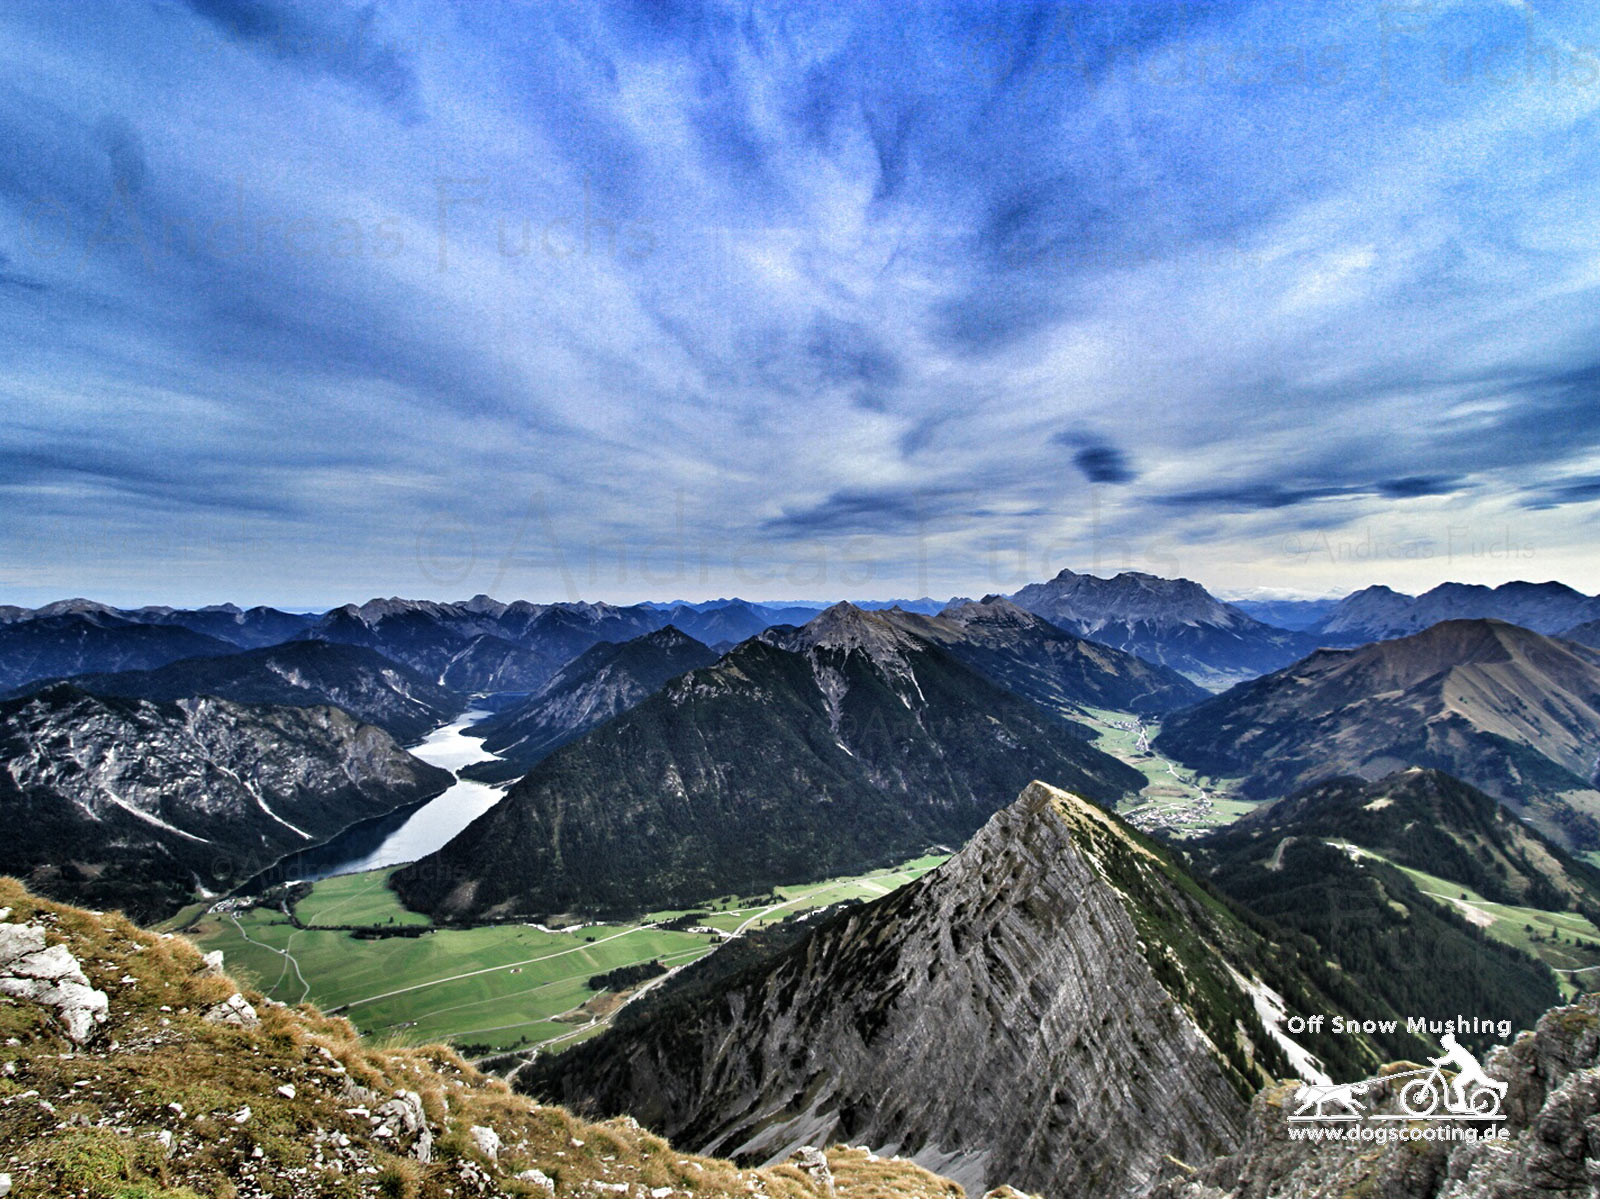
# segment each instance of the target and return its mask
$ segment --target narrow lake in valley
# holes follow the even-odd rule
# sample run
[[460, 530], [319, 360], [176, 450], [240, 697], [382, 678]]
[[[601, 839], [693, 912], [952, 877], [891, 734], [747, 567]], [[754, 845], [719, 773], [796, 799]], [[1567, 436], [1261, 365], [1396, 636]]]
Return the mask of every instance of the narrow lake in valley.
[[[440, 848], [505, 795], [503, 788], [461, 778], [432, 800], [351, 826], [330, 841], [284, 859], [239, 890], [256, 891], [269, 884], [290, 880], [312, 880], [415, 861]], [[463, 730], [490, 714], [476, 709], [433, 731], [422, 743], [409, 749], [417, 758], [454, 773], [470, 764], [499, 758]]]

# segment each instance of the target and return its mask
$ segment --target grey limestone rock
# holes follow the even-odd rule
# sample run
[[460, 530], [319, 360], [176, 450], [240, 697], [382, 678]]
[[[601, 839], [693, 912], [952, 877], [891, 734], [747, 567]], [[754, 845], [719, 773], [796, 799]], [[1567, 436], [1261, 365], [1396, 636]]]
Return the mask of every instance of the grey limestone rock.
[[46, 945], [46, 931], [38, 924], [0, 924], [0, 994], [54, 1008], [70, 1039], [79, 1044], [86, 1042], [107, 1018], [109, 1009], [106, 993], [91, 986], [78, 961], [64, 945]]

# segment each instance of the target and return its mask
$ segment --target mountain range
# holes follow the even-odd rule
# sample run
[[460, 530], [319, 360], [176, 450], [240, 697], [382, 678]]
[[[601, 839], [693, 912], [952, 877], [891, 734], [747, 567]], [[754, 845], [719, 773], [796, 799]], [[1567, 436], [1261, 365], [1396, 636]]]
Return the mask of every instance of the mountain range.
[[[386, 730], [403, 744], [414, 743], [461, 710], [464, 698], [367, 648], [301, 639], [245, 652], [177, 660], [153, 669], [79, 675], [70, 680], [77, 688], [99, 695], [166, 701], [212, 695], [239, 703], [301, 706], [330, 705]], [[53, 685], [59, 681], [34, 681], [18, 691], [25, 694]]]
[[1494, 619], [1552, 635], [1600, 618], [1600, 598], [1587, 596], [1559, 582], [1534, 583], [1514, 581], [1495, 587], [1448, 582], [1415, 597], [1381, 586], [1372, 586], [1348, 595], [1309, 629], [1323, 644], [1349, 646], [1410, 635], [1446, 620]]
[[446, 603], [392, 599], [344, 606], [325, 614], [299, 636], [366, 646], [408, 665], [460, 692], [535, 692], [547, 685], [559, 670], [589, 648], [603, 642], [623, 643], [670, 625], [708, 644], [733, 644], [793, 615], [814, 616], [809, 610], [770, 610], [737, 599], [702, 607], [639, 605], [620, 607], [603, 603], [567, 602], [546, 605], [517, 601], [508, 604], [480, 595], [466, 602]]
[[[953, 604], [934, 617], [895, 608], [874, 610], [874, 616], [939, 647], [995, 683], [1054, 712], [1070, 717], [1090, 705], [1156, 715], [1202, 700], [1207, 693], [1178, 673], [1143, 662], [1136, 657], [1064, 632], [999, 596]], [[567, 665], [535, 695], [480, 722], [469, 731], [502, 758], [467, 767], [466, 775], [495, 783], [520, 776], [551, 751], [637, 703], [690, 669], [712, 665], [718, 655], [672, 626], [624, 643], [599, 643]], [[806, 644], [806, 634], [780, 625], [762, 631], [762, 640], [788, 650]]]
[[812, 607], [757, 605], [737, 598], [712, 605], [675, 605], [661, 610], [665, 622], [708, 646], [729, 648], [775, 625], [790, 624], [803, 624], [811, 619], [825, 606]]
[[1409, 766], [1437, 767], [1494, 795], [1570, 848], [1600, 848], [1600, 799], [1593, 782], [1600, 737], [1600, 653], [1499, 621], [1445, 621], [1420, 633], [1351, 650], [1321, 650], [1294, 665], [1232, 689], [1166, 720], [1155, 746], [1210, 776], [1237, 776], [1244, 795], [1278, 798], [1332, 775], [1353, 775], [1371, 780]]
[[0, 625], [64, 616], [92, 616], [132, 624], [184, 628], [246, 649], [287, 641], [314, 621], [313, 614], [288, 612], [266, 606], [256, 606], [245, 610], [234, 604], [211, 605], [195, 609], [184, 609], [167, 606], [145, 606], [133, 609], [123, 609], [79, 597], [58, 601], [36, 608], [0, 605]]
[[390, 735], [335, 708], [246, 705], [208, 697], [166, 703], [92, 695], [70, 685], [61, 685], [0, 704], [0, 808], [11, 831], [0, 847], [0, 872], [17, 875], [48, 895], [151, 917], [167, 916], [199, 889], [218, 891], [248, 878], [277, 858], [332, 836], [349, 825], [442, 792], [453, 777], [406, 754]]
[[986, 679], [939, 646], [910, 632], [895, 617], [838, 604], [799, 629], [784, 627], [737, 647], [712, 666], [682, 675], [636, 707], [543, 759], [499, 804], [435, 854], [395, 873], [392, 884], [409, 906], [450, 920], [568, 912], [634, 912], [877, 866], [918, 853], [931, 844], [963, 841], [1032, 777], [1048, 778], [1107, 803], [1143, 785], [1142, 774], [1090, 746], [1077, 728]]
[[1249, 597], [1236, 597], [1227, 602], [1247, 615], [1266, 624], [1291, 631], [1304, 631], [1309, 629], [1329, 613], [1339, 601], [1333, 598], [1299, 599]]
[[179, 659], [236, 653], [239, 646], [180, 626], [141, 624], [114, 614], [91, 611], [59, 611], [0, 623], [0, 691], [9, 691], [36, 680], [77, 675], [88, 672], [110, 672], [154, 668]]
[[1200, 585], [1187, 579], [1166, 579], [1138, 572], [1122, 572], [1110, 580], [1065, 569], [1048, 582], [1027, 585], [1010, 597], [1017, 605], [1070, 632], [1127, 651], [1149, 662], [1172, 668], [1204, 686], [1215, 689], [1283, 667], [1317, 646], [1313, 638], [1259, 622], [1234, 606], [1219, 601]]

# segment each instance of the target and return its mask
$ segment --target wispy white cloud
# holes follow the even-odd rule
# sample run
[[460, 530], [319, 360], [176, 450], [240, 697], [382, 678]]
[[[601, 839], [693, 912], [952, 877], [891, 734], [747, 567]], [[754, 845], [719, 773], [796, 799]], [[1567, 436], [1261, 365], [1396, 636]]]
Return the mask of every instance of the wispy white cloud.
[[[811, 5], [311, 4], [293, 0], [195, 0], [118, 11], [39, 3], [0, 9], [10, 62], [0, 80], [0, 316], [8, 335], [0, 584], [25, 601], [99, 590], [110, 599], [331, 601], [374, 592], [557, 595], [575, 579], [585, 595], [979, 592], [1073, 564], [1180, 570], [1220, 585], [1310, 588], [1546, 572], [1600, 590], [1587, 556], [1600, 437], [1600, 353], [1595, 346], [1600, 28], [1586, 6], [1356, 5], [1318, 13], [1276, 5]], [[1506, 529], [1520, 556], [1478, 554]]]

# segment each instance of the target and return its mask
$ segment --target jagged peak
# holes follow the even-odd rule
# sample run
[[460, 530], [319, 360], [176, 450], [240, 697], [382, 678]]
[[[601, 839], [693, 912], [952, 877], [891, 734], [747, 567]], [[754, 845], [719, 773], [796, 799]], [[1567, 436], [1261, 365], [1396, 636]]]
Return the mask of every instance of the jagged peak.
[[1094, 840], [1110, 836], [1140, 854], [1155, 860], [1155, 855], [1126, 825], [1100, 806], [1073, 793], [1036, 779], [1028, 784], [1008, 810], [1026, 821], [1053, 819], [1063, 823], [1074, 835], [1074, 840], [1082, 844], [1086, 833]]
[[656, 630], [640, 636], [636, 641], [664, 648], [677, 648], [693, 644], [698, 641], [682, 631], [675, 625], [669, 623]]
[[1042, 624], [1042, 619], [1024, 609], [1008, 598], [997, 594], [989, 594], [979, 601], [969, 600], [951, 603], [938, 613], [939, 618], [965, 624], [981, 621], [993, 624], [1000, 623], [1022, 627], [1030, 627]]
[[820, 613], [788, 639], [791, 648], [809, 649], [817, 647], [850, 650], [860, 650], [874, 658], [885, 657], [899, 659], [907, 649], [915, 649], [916, 645], [912, 638], [896, 624], [893, 618], [878, 612], [868, 612], [847, 601], [838, 603]]

